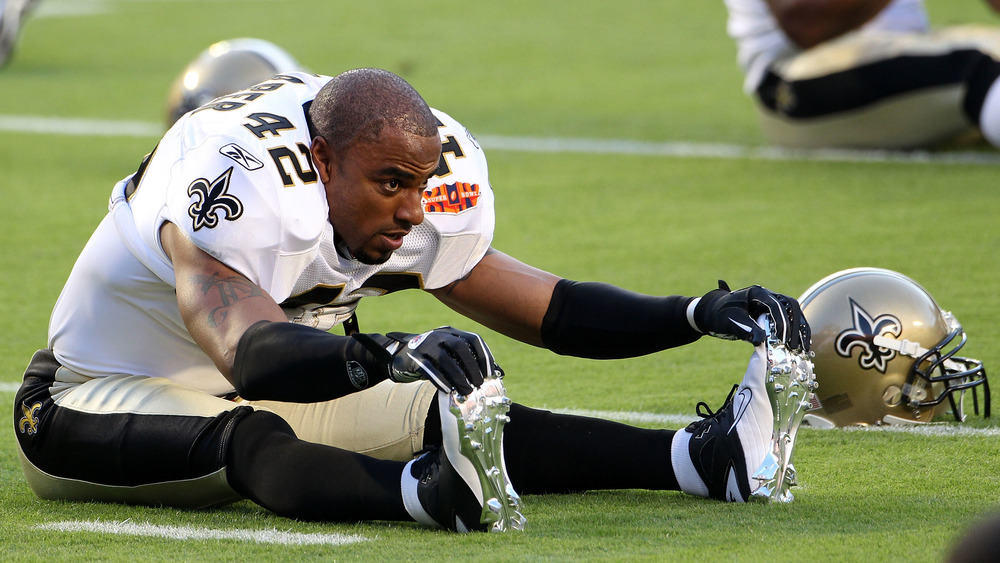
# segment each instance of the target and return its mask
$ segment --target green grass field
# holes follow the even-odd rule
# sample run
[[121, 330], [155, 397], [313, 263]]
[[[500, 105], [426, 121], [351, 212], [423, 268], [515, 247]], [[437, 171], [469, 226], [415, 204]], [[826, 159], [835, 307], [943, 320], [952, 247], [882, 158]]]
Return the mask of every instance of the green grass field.
[[[865, 161], [851, 156], [825, 160], [797, 154], [765, 159], [751, 104], [744, 96], [721, 1], [525, 2], [474, 3], [383, 1], [342, 3], [323, 0], [42, 0], [9, 67], [0, 71], [0, 393], [7, 405], [32, 351], [44, 346], [49, 312], [80, 248], [105, 211], [109, 190], [153, 147], [163, 115], [167, 88], [186, 63], [215, 40], [257, 36], [282, 45], [313, 71], [330, 74], [358, 66], [379, 66], [404, 75], [434, 106], [451, 114], [479, 136], [488, 155], [498, 217], [495, 247], [535, 265], [572, 279], [608, 281], [641, 292], [701, 295], [723, 277], [735, 287], [756, 282], [795, 296], [829, 272], [860, 265], [899, 269], [919, 281], [960, 319], [971, 337], [964, 353], [982, 359], [992, 373], [1000, 364], [1000, 302], [996, 295], [1000, 158], [985, 150], [963, 165], [939, 158]], [[461, 536], [397, 523], [328, 525], [280, 519], [247, 502], [208, 512], [39, 501], [21, 478], [12, 431], [0, 440], [0, 560], [419, 560], [940, 561], [968, 524], [999, 508], [998, 423], [974, 419], [933, 433], [802, 429], [795, 455], [801, 485], [792, 504], [733, 506], [672, 493], [621, 491], [525, 498], [528, 530], [522, 534]], [[691, 415], [699, 399], [717, 408], [742, 375], [750, 347], [706, 338], [684, 349], [626, 361], [607, 362], [567, 359], [505, 339], [451, 313], [426, 294], [395, 295], [363, 304], [359, 312], [365, 331], [414, 330], [449, 324], [487, 334], [514, 399], [529, 405], [593, 411], [619, 419], [678, 428], [675, 415]], [[996, 21], [979, 0], [927, 0], [936, 24]], [[229, 537], [240, 531], [285, 533], [301, 540], [364, 539], [339, 545], [285, 545]], [[516, 149], [518, 138], [605, 141], [594, 151]], [[623, 147], [660, 147], [685, 142], [702, 149], [693, 156], [627, 154]], [[95, 532], [98, 522], [122, 531], [133, 525], [154, 535], [126, 535]], [[706, 147], [737, 148], [735, 157], [706, 156]], [[61, 531], [63, 522], [83, 523], [89, 531]], [[188, 539], [167, 539], [156, 526], [171, 528]], [[36, 130], [54, 121], [63, 133]], [[9, 405], [2, 424], [12, 428]]]

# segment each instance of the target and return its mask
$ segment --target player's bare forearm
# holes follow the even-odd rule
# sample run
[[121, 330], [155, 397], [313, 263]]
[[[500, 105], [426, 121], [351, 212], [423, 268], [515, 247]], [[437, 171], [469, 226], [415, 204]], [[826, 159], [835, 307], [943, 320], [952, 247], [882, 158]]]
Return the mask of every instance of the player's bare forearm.
[[242, 275], [223, 264], [195, 246], [176, 226], [167, 222], [161, 230], [161, 239], [164, 249], [174, 266], [178, 305], [185, 324], [194, 339], [227, 378], [231, 375], [234, 356], [239, 339], [250, 326], [262, 320], [287, 321], [283, 311], [265, 291]]
[[490, 250], [467, 276], [431, 293], [448, 306], [467, 317], [519, 341], [542, 347], [541, 325], [555, 286], [560, 277], [530, 266], [494, 249]]
[[223, 277], [216, 273], [210, 275], [192, 275], [192, 283], [201, 289], [203, 296], [208, 299], [218, 300], [219, 304], [206, 312], [206, 321], [213, 327], [218, 327], [224, 323], [228, 317], [231, 309], [241, 301], [249, 298], [260, 297], [264, 295], [263, 291], [244, 277], [236, 275]]

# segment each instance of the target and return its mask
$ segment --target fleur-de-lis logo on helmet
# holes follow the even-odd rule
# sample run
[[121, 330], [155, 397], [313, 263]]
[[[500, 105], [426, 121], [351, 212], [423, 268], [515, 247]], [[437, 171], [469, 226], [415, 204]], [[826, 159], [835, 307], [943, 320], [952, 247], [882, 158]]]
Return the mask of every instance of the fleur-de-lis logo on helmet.
[[191, 183], [187, 190], [188, 195], [198, 199], [190, 205], [188, 212], [193, 221], [193, 229], [196, 231], [203, 227], [213, 228], [219, 224], [218, 212], [224, 212], [227, 220], [233, 221], [239, 218], [243, 212], [243, 204], [235, 197], [227, 193], [233, 168], [231, 167], [213, 181], [200, 178]]
[[836, 352], [840, 355], [848, 358], [852, 356], [854, 349], [859, 349], [858, 362], [862, 369], [874, 369], [884, 374], [889, 361], [896, 356], [896, 351], [874, 345], [875, 336], [885, 336], [890, 335], [895, 338], [899, 337], [902, 331], [902, 325], [898, 318], [890, 314], [884, 314], [874, 317], [862, 308], [857, 302], [849, 298], [854, 326], [838, 334], [835, 343]]

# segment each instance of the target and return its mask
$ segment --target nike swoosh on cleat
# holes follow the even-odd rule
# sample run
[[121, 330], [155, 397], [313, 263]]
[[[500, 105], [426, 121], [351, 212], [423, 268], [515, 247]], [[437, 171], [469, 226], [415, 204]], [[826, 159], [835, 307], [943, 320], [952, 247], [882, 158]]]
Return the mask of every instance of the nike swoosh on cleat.
[[738, 322], [734, 320], [731, 320], [732, 323], [747, 333], [752, 333], [752, 327], [748, 325]]
[[727, 431], [727, 436], [734, 429], [746, 411], [752, 399], [752, 391], [748, 388], [743, 388], [734, 398], [734, 419], [732, 425]]
[[745, 502], [740, 492], [738, 483], [736, 473], [732, 464], [730, 464], [727, 470], [727, 486], [725, 496], [726, 502]]

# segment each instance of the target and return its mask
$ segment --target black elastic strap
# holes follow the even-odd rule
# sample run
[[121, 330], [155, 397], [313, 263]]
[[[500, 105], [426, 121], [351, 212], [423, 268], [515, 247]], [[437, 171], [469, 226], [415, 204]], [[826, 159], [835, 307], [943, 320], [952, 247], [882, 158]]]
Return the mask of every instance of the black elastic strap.
[[360, 330], [359, 322], [355, 311], [348, 319], [342, 323], [344, 328], [345, 335], [350, 336], [361, 331]]
[[594, 282], [576, 282], [564, 279], [557, 283], [542, 323], [541, 334], [544, 345], [558, 354], [597, 359], [613, 359], [635, 357], [690, 343], [702, 335], [693, 329], [687, 319], [686, 308], [693, 298], [678, 296], [654, 297], [625, 290], [609, 284]]
[[388, 378], [388, 367], [384, 359], [378, 359], [354, 337], [336, 335], [306, 326], [283, 322], [260, 321], [249, 328], [240, 339], [236, 351], [233, 370], [233, 384], [241, 397], [253, 400], [262, 399], [308, 403], [330, 400], [367, 388]]

